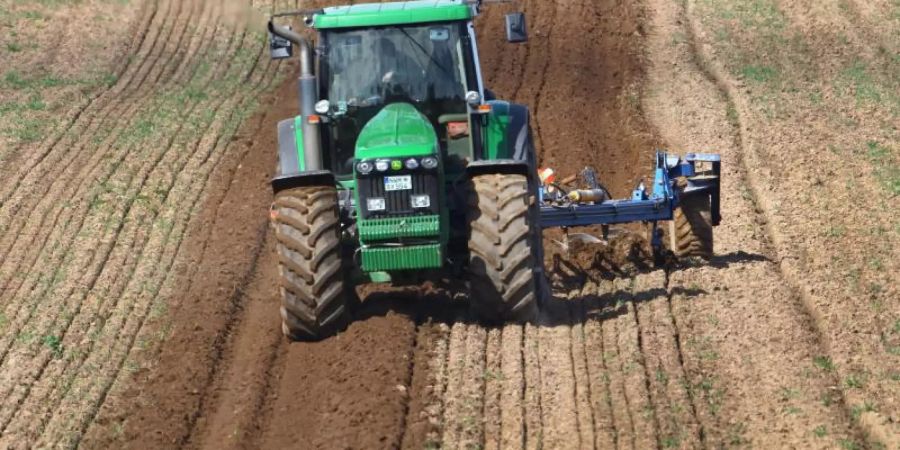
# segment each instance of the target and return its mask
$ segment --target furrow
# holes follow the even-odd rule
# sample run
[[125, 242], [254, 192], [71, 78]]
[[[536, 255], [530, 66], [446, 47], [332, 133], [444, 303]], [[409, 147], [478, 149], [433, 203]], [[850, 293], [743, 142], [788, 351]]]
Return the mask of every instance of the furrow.
[[584, 303], [589, 297], [587, 289], [583, 289], [577, 298], [569, 304], [569, 311], [571, 319], [570, 339], [571, 347], [570, 352], [572, 359], [573, 374], [575, 382], [575, 399], [581, 448], [595, 448], [597, 439], [595, 435], [597, 427], [592, 404], [593, 394], [591, 384], [591, 378], [587, 361], [589, 357], [586, 350], [585, 334], [584, 330], [587, 318], [584, 314]]
[[[49, 141], [33, 154], [32, 161], [26, 162], [20, 170], [13, 177], [5, 177], [0, 182], [0, 210], [9, 200], [11, 195], [18, 190], [19, 184], [24, 176], [31, 172], [36, 165], [40, 163], [47, 153], [57, 146], [65, 136], [70, 135], [75, 126], [79, 123], [90, 119], [90, 110], [100, 108], [102, 104], [116, 97], [110, 93], [121, 85], [122, 81], [135, 65], [135, 61], [142, 62], [143, 58], [130, 58], [117, 73], [117, 80], [116, 84], [104, 90], [99, 91], [90, 99], [85, 102], [72, 116], [55, 138]], [[129, 54], [133, 51], [137, 54], [145, 45], [149, 34], [153, 43], [145, 48], [151, 48], [155, 45], [157, 34], [153, 34], [154, 29], [151, 25], [157, 17], [158, 9], [158, 2], [145, 2], [142, 9], [143, 13], [136, 23], [134, 36], [128, 49], [124, 54]]]
[[617, 432], [615, 426], [615, 417], [612, 402], [612, 394], [610, 388], [610, 372], [607, 367], [607, 359], [604, 347], [602, 323], [604, 316], [596, 317], [601, 311], [601, 305], [597, 291], [598, 287], [591, 284], [590, 288], [593, 292], [581, 304], [582, 314], [584, 321], [582, 328], [584, 347], [585, 366], [588, 376], [592, 415], [594, 419], [594, 439], [593, 447], [599, 449], [610, 449], [617, 448]]
[[[19, 307], [14, 314], [8, 307], [7, 310], [8, 314], [6, 315], [9, 317], [18, 317], [24, 306], [25, 305], [19, 304]], [[5, 361], [9, 348], [10, 342], [7, 342], [4, 349], [0, 353], [0, 362]], [[26, 323], [28, 319], [34, 311], [32, 308], [26, 315], [26, 320], [19, 320], [15, 321], [17, 327], [21, 327], [25, 321]], [[35, 275], [32, 277], [32, 283], [36, 283], [38, 279]], [[45, 282], [56, 282], [60, 280], [50, 279], [50, 280]], [[45, 279], [47, 276], [46, 272], [41, 276]], [[34, 288], [34, 284], [32, 284], [31, 290], [35, 289]], [[14, 304], [16, 303], [11, 303], [10, 307]], [[47, 288], [50, 286], [45, 286], [43, 287]], [[39, 227], [35, 229], [42, 229]], [[17, 271], [18, 274], [22, 272]], [[33, 253], [39, 253], [38, 251]], [[56, 261], [55, 259], [50, 261]]]
[[446, 362], [444, 351], [447, 338], [447, 328], [444, 324], [429, 322], [419, 326], [417, 342], [422, 343], [413, 356], [415, 369], [413, 373], [409, 391], [409, 407], [406, 413], [405, 424], [401, 441], [401, 448], [411, 450], [436, 447], [440, 444], [441, 404], [441, 390], [443, 377], [442, 368]]
[[[755, 208], [762, 230], [765, 252], [775, 261], [772, 275], [787, 292], [783, 294], [795, 308], [792, 319], [799, 323], [805, 339], [810, 339], [799, 349], [811, 349], [821, 357], [825, 355], [830, 359], [834, 355], [831, 350], [833, 344], [828, 333], [828, 321], [817, 307], [810, 288], [798, 272], [803, 269], [790, 254], [788, 240], [775, 226], [773, 201], [761, 186], [768, 185], [768, 175], [760, 173], [768, 168], [753, 142], [751, 129], [746, 118], [750, 116], [749, 100], [735, 87], [735, 82], [704, 45], [701, 41], [702, 25], [697, 21], [693, 1], [687, 0], [682, 4], [692, 54], [704, 75], [712, 82], [723, 97], [732, 113], [738, 151], [735, 155], [736, 170], [747, 187], [746, 192]], [[851, 390], [844, 389], [838, 370], [825, 374], [826, 384], [833, 390], [831, 399], [825, 406], [836, 403], [843, 412], [840, 423], [832, 425], [843, 433], [848, 426], [850, 440], [862, 440], [863, 436], [871, 437], [900, 435], [896, 426], [881, 420], [875, 412], [866, 413], [874, 420], [855, 420], [853, 415], [860, 415], [851, 404], [864, 405], [866, 399]], [[836, 420], [828, 408], [816, 408], [818, 413], [824, 413], [829, 420]], [[783, 356], [792, 359], [800, 359], [799, 351]], [[808, 362], [816, 355], [803, 355]], [[800, 421], [803, 417], [789, 417], [793, 421]], [[795, 439], [809, 439], [807, 434]], [[759, 374], [763, 379], [767, 374]]]
[[[144, 322], [158, 301], [158, 295], [154, 293], [165, 283], [180, 247], [189, 218], [182, 214], [178, 214], [166, 219], [175, 223], [162, 238], [161, 249], [151, 252], [160, 258], [155, 261], [149, 261], [142, 256], [147, 243], [140, 244], [141, 254], [138, 259], [150, 270], [155, 270], [141, 277], [139, 271], [128, 271], [131, 275], [125, 283], [132, 286], [129, 292], [137, 291], [144, 297], [141, 302], [136, 301], [128, 306], [123, 317], [136, 318], [133, 327], [126, 331], [129, 343], [125, 348], [118, 368], [108, 380], [99, 395], [101, 402], [113, 381], [117, 378], [125, 359], [133, 351]], [[166, 196], [163, 201], [173, 204], [170, 210], [174, 212], [191, 211], [192, 205], [197, 203], [209, 174], [215, 170], [216, 164], [212, 164], [206, 171], [196, 172], [192, 170], [185, 170], [185, 166], [188, 162], [186, 159], [174, 173], [181, 174], [191, 173], [200, 180], [197, 186], [191, 187], [190, 180], [171, 181]], [[205, 146], [198, 141], [190, 159], [194, 161], [200, 160]], [[212, 136], [217, 136], [216, 140], [220, 141], [235, 130], [218, 130], [212, 129]], [[169, 197], [172, 191], [177, 191], [180, 184], [185, 186], [181, 191], [189, 196], [183, 199]], [[236, 110], [241, 108], [247, 100], [239, 98], [229, 114], [235, 114]], [[149, 285], [154, 286], [148, 293], [145, 287], [148, 279], [155, 280]], [[224, 150], [220, 142], [213, 142], [212, 147]], [[119, 336], [113, 338], [113, 342], [120, 342], [123, 338]], [[245, 98], [250, 99], [254, 94], [252, 90]], [[138, 286], [133, 286], [134, 280], [141, 280]], [[205, 134], [210, 136], [210, 129]], [[230, 110], [226, 106], [225, 111]]]
[[464, 411], [466, 406], [464, 397], [465, 385], [471, 381], [464, 378], [466, 361], [466, 343], [467, 325], [458, 319], [452, 326], [450, 331], [447, 356], [447, 372], [443, 415], [444, 421], [442, 431], [441, 448], [454, 449], [460, 448], [463, 438], [462, 427], [464, 423]]
[[490, 328], [488, 332], [484, 377], [485, 378], [484, 405], [482, 414], [484, 425], [484, 449], [499, 450], [503, 448], [501, 397], [503, 389], [502, 354], [502, 338], [503, 328]]
[[524, 448], [530, 450], [543, 448], [543, 440], [544, 432], [542, 394], [543, 383], [541, 378], [540, 355], [540, 328], [529, 324], [524, 327], [523, 348], [524, 372], [524, 398], [523, 407], [525, 418]]
[[672, 319], [668, 314], [668, 294], [665, 288], [667, 275], [659, 271], [648, 275], [640, 274], [636, 276], [635, 290], [637, 303], [636, 307], [641, 334], [641, 339], [647, 370], [648, 389], [657, 421], [659, 446], [665, 448], [698, 448], [702, 446], [694, 406], [685, 387], [687, 380], [680, 362], [680, 351], [675, 333], [672, 329]]
[[[35, 284], [39, 278], [40, 275], [46, 276], [46, 271], [41, 269], [37, 264], [39, 260], [38, 257], [42, 251], [30, 248], [33, 244], [26, 246], [22, 246], [21, 253], [34, 255], [34, 259], [32, 265], [32, 269], [35, 273], [29, 277], [26, 277], [25, 280], [29, 279], [33, 280], [30, 289], [34, 289]], [[52, 249], [58, 256], [50, 258], [49, 266], [57, 265], [61, 259], [65, 249], [58, 246], [53, 246]], [[49, 207], [57, 207], [57, 208], [70, 210], [73, 208], [62, 208], [70, 205], [64, 204], [60, 205], [60, 201], [50, 202], [53, 197], [45, 196], [41, 203], [50, 203]], [[88, 182], [88, 180], [94, 180], [93, 176], [85, 175], [77, 179], [79, 179], [80, 186]], [[42, 235], [43, 239], [38, 239], [39, 235], [34, 234], [32, 242], [47, 242], [48, 240], [47, 235]], [[38, 226], [33, 229], [39, 230], [51, 230], [57, 227], [58, 223], [56, 221], [52, 227], [43, 226]], [[14, 313], [8, 310], [8, 317], [18, 316], [20, 313], [23, 305], [20, 304], [19, 309]], [[9, 349], [8, 344], [0, 354], [0, 361], [4, 360]], [[43, 209], [40, 205], [32, 211], [32, 216], [36, 215]], [[16, 297], [25, 284], [21, 284], [14, 292], [13, 297]], [[59, 182], [65, 178], [62, 177], [55, 178], [55, 182]], [[13, 273], [23, 273], [20, 269], [16, 269]], [[113, 167], [117, 167], [121, 162], [113, 163]], [[43, 221], [46, 217], [46, 215], [39, 219], [43, 225]], [[59, 184], [60, 189], [65, 189], [65, 185]], [[68, 165], [67, 168], [72, 168], [77, 167], [72, 165]], [[87, 167], [96, 167], [96, 165], [89, 164]], [[17, 322], [17, 326], [21, 326], [23, 322]], [[38, 297], [44, 297], [44, 294], [37, 294]], [[25, 322], [30, 317], [30, 314], [26, 316]], [[12, 262], [18, 259], [16, 258], [11, 258]], [[94, 152], [97, 154], [103, 154], [103, 152]], [[44, 288], [48, 288], [49, 286], [44, 285]], [[58, 221], [59, 217], [57, 214], [56, 218]], [[80, 192], [78, 188], [75, 192]], [[20, 243], [25, 243], [24, 241], [20, 241]], [[48, 264], [44, 264], [45, 268]], [[58, 196], [60, 194], [54, 194]], [[46, 249], [46, 243], [44, 247]]]
[[633, 440], [635, 448], [650, 448], [656, 446], [658, 441], [656, 436], [655, 413], [649, 401], [645, 376], [646, 371], [639, 339], [639, 324], [635, 321], [636, 317], [632, 287], [633, 280], [616, 279], [617, 289], [626, 292], [629, 298], [624, 307], [623, 314], [616, 318], [618, 335], [618, 351], [622, 368], [625, 394], [632, 422], [634, 435]]
[[[142, 180], [141, 185], [143, 186], [152, 173], [159, 161], [162, 161], [162, 156], [160, 156], [156, 161], [153, 167], [146, 173], [149, 175], [145, 175]], [[59, 334], [64, 337], [67, 331], [67, 328], [64, 328], [62, 332]], [[74, 315], [77, 316], [79, 311], [78, 312], [78, 308], [76, 308], [76, 311]], [[118, 238], [114, 238], [113, 237], [112, 242], [116, 242]], [[92, 286], [95, 281], [91, 281], [90, 283]], [[174, 136], [178, 134], [177, 130], [174, 134]], [[138, 191], [139, 192], [141, 188], [139, 186]], [[130, 204], [129, 206], [126, 208], [130, 208]], [[171, 145], [168, 147], [171, 148]], [[163, 153], [167, 153], [167, 151]], [[56, 377], [52, 377], [50, 378], [54, 378]], [[79, 305], [81, 304], [80, 302]]]
[[[51, 247], [55, 252], [56, 256], [44, 257], [52, 261], [64, 261], [63, 255], [67, 254], [71, 255], [71, 253], [67, 253], [69, 244], [65, 244], [61, 245], [59, 244], [55, 244]], [[86, 218], [87, 214], [82, 214], [75, 217], [80, 217], [82, 221], [81, 223], [83, 224]], [[115, 164], [114, 163], [114, 168], [118, 168], [121, 164], [121, 160]], [[68, 239], [75, 239], [76, 236], [80, 236], [80, 232], [77, 234], [73, 235]], [[92, 177], [84, 177], [81, 182], [84, 183], [84, 178], [88, 178], [93, 179]], [[122, 158], [124, 158], [124, 155], [128, 153], [123, 152]], [[43, 294], [38, 294], [39, 296], [43, 296]], [[49, 289], [50, 285], [45, 288]], [[83, 227], [79, 224], [79, 228]], [[57, 220], [59, 217], [57, 215]]]
[[484, 385], [486, 330], [478, 325], [454, 324], [451, 336], [451, 346], [450, 357], [451, 367], [449, 384], [445, 399], [446, 408], [445, 413], [443, 447], [460, 449], [483, 445], [484, 431], [482, 418]]
[[519, 325], [507, 325], [503, 327], [500, 361], [500, 379], [502, 383], [499, 402], [500, 426], [499, 436], [500, 442], [500, 448], [524, 448], [526, 419], [533, 412], [526, 409], [525, 394], [526, 387], [524, 351], [525, 343], [525, 328]]
[[624, 302], [626, 297], [620, 292], [616, 292], [607, 300], [614, 306], [608, 313], [610, 317], [602, 322], [603, 359], [607, 372], [609, 387], [613, 427], [615, 431], [616, 449], [635, 449], [635, 428], [625, 384], [625, 377], [623, 369], [625, 357], [619, 351], [619, 333], [618, 328], [621, 321], [617, 319], [628, 312]]
[[[142, 338], [150, 338], [165, 339], [169, 332], [166, 325], [159, 325], [160, 316], [168, 310], [166, 300], [175, 296], [176, 284], [175, 280], [185, 274], [192, 265], [185, 264], [182, 256], [184, 239], [178, 239], [174, 246], [169, 264], [172, 269], [164, 270], [166, 275], [162, 285], [162, 293], [153, 299], [141, 316], [134, 336], [127, 348], [127, 354], [131, 357], [140, 358], [140, 343]], [[126, 365], [126, 361], [123, 357], [119, 362], [115, 371], [116, 375], [102, 389], [96, 408], [89, 413], [88, 418], [80, 425], [88, 434], [88, 428], [95, 423], [93, 418], [101, 413], [101, 407], [106, 408], [106, 399], [112, 389], [118, 388], [126, 389], [123, 385], [118, 384], [123, 374], [123, 369]], [[201, 193], [209, 178], [219, 168], [217, 163], [204, 175], [194, 180], [199, 185], [195, 188], [189, 186], [185, 189], [193, 195], [193, 204], [181, 210], [194, 211], [203, 197]], [[240, 163], [245, 163], [250, 147], [246, 147], [229, 169], [230, 173], [221, 175], [229, 180], [233, 178], [236, 167], [240, 167]], [[259, 77], [265, 84], [261, 90], [268, 90], [274, 80], [273, 65], [269, 64], [265, 71], [265, 75]], [[182, 215], [178, 225], [184, 228], [186, 234], [191, 227], [196, 218]], [[223, 136], [216, 145], [222, 147], [227, 139]], [[146, 330], [148, 322], [154, 323], [154, 329]], [[145, 355], [145, 359], [152, 359], [159, 356]], [[222, 207], [222, 201], [218, 201], [216, 211]], [[187, 171], [183, 171], [181, 177], [194, 178], [186, 175]], [[106, 415], [116, 415], [114, 411], [109, 411]], [[207, 243], [210, 230], [203, 241]], [[255, 423], [262, 419], [252, 418], [251, 420]], [[251, 128], [259, 130], [259, 124]], [[261, 399], [269, 394], [263, 393]], [[239, 109], [248, 106], [243, 104]], [[119, 396], [124, 395], [120, 391]]]
[[[12, 292], [13, 290], [9, 285], [12, 279], [12, 274], [21, 273], [21, 270], [6, 269], [11, 262], [17, 262], [17, 259], [12, 258], [10, 255], [13, 244], [18, 243], [20, 237], [17, 233], [9, 232], [4, 235], [4, 238], [0, 242], [0, 254], [4, 255], [3, 261], [0, 265], [0, 281], [6, 276], [2, 292]], [[9, 193], [20, 193], [12, 202], [6, 201], [0, 203], [0, 210], [8, 210], [8, 217], [13, 220], [12, 224], [17, 224], [16, 220], [21, 220], [24, 224], [25, 217], [18, 217], [17, 213], [23, 202], [27, 196], [21, 193], [19, 187], [19, 182], [18, 180]], [[22, 177], [30, 174], [33, 178], [37, 178], [37, 174], [42, 173], [36, 170], [35, 165], [27, 165], [23, 172]], [[159, 44], [165, 40], [160, 38], [160, 33], [156, 33], [151, 41], [149, 46], [146, 51], [150, 52]], [[80, 135], [93, 135], [90, 129], [86, 129], [81, 133], [74, 132], [69, 134], [70, 138], [76, 138]], [[61, 148], [65, 147], [71, 153], [76, 153], [74, 149], [68, 148], [74, 145], [72, 142], [64, 142], [55, 148]], [[85, 113], [82, 117], [83, 121], [92, 122], [97, 114]], [[100, 100], [94, 104], [99, 105], [107, 102], [113, 97], [105, 98], [102, 95]], [[54, 166], [60, 167], [64, 167], [64, 171], [71, 168], [71, 164], [62, 164], [58, 163]], [[0, 224], [3, 228], [9, 231], [12, 225], [8, 224]], [[59, 180], [53, 179], [50, 186], [56, 184]], [[161, 30], [161, 27], [151, 27], [151, 30], [158, 28]], [[112, 90], [124, 83], [120, 82]], [[146, 55], [141, 60], [147, 60]], [[119, 105], [122, 103], [115, 103], [112, 105]], [[41, 242], [35, 239], [34, 242]], [[30, 184], [34, 184], [33, 180]], [[4, 217], [0, 214], [0, 218]]]
[[[121, 98], [103, 113], [102, 119], [93, 121], [84, 132], [73, 136], [77, 141], [66, 147], [59, 150], [68, 160], [57, 164], [67, 168], [61, 176], [57, 176], [38, 202], [39, 207], [33, 213], [42, 210], [42, 203], [51, 203], [46, 208], [56, 208], [44, 213], [35, 229], [53, 231], [60, 219], [60, 205], [52, 201], [64, 190], [75, 193], [72, 198], [79, 198], [88, 186], [103, 186], [107, 179], [96, 172], [105, 166], [103, 162], [112, 157], [108, 152], [118, 146], [122, 146], [122, 134], [135, 131], [119, 125], [128, 123], [141, 109], [143, 102], [158, 92], [153, 89], [146, 89], [140, 98], [131, 101]], [[31, 267], [49, 241], [46, 237], [41, 238], [37, 236], [27, 246], [34, 258], [30, 264], [26, 262]], [[172, 20], [186, 24], [177, 31], [179, 36], [185, 34], [187, 21], [180, 16], [175, 16]], [[173, 66], [184, 66], [173, 59], [164, 62]], [[173, 46], [172, 42], [179, 39], [165, 39], [165, 47]], [[53, 216], [53, 224], [47, 227], [46, 220]], [[120, 158], [111, 166], [116, 167], [123, 162]], [[92, 148], [96, 149], [85, 157], [84, 152]], [[97, 138], [106, 135], [95, 148]], [[164, 54], [175, 50], [164, 50], [157, 53]], [[71, 189], [72, 179], [76, 185], [76, 189]], [[147, 70], [153, 70], [156, 65], [149, 65]], [[37, 250], [33, 248], [37, 243], [41, 243]], [[80, 168], [81, 172], [77, 174], [72, 173]], [[67, 246], [55, 246], [64, 250]], [[83, 157], [89, 161], [78, 161]], [[71, 205], [64, 205], [69, 207], [64, 209], [71, 210]], [[29, 221], [38, 220], [29, 217]], [[168, 80], [170, 85], [174, 80]]]
[[578, 441], [580, 436], [578, 410], [576, 403], [576, 385], [571, 350], [571, 323], [566, 300], [553, 298], [543, 309], [538, 336], [540, 342], [538, 351], [540, 360], [539, 365], [541, 385], [541, 420], [543, 428], [542, 445], [552, 449], [568, 445], [579, 446]]

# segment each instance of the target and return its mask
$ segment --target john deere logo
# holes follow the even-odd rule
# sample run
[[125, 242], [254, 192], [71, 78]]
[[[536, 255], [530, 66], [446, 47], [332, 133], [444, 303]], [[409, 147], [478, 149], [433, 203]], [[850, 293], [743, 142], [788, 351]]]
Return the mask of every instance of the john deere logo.
[[402, 162], [398, 160], [393, 160], [391, 163], [391, 168], [396, 171], [399, 170], [401, 170], [403, 166]]

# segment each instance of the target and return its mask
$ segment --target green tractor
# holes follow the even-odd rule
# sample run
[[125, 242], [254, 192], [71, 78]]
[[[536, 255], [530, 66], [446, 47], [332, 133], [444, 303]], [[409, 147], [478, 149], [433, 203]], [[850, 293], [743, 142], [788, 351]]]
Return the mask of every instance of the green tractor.
[[[358, 282], [414, 284], [429, 280], [460, 280], [467, 286], [472, 309], [485, 321], [526, 321], [535, 317], [545, 285], [536, 158], [526, 106], [495, 99], [483, 83], [473, 22], [481, 2], [458, 0], [430, 0], [344, 6], [272, 16], [298, 15], [318, 33], [315, 46], [288, 27], [269, 23], [271, 53], [274, 58], [290, 57], [297, 47], [300, 61], [300, 114], [278, 124], [279, 156], [277, 171], [272, 183], [275, 194], [272, 217], [276, 233], [284, 334], [293, 340], [317, 340], [341, 330], [352, 317]], [[521, 42], [527, 39], [524, 15], [515, 12], [506, 16], [507, 41]]]

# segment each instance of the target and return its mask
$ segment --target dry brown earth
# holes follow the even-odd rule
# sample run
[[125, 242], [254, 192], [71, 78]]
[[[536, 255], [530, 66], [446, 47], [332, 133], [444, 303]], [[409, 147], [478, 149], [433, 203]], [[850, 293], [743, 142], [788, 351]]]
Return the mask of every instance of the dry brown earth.
[[[896, 271], [896, 162], [896, 61], [898, 23], [891, 3], [850, 1], [837, 8], [812, 2], [779, 2], [568, 0], [521, 2], [530, 19], [531, 41], [514, 47], [502, 39], [502, 16], [512, 5], [490, 6], [477, 27], [486, 80], [499, 96], [531, 105], [542, 164], [572, 173], [592, 164], [616, 196], [625, 196], [650, 171], [654, 149], [721, 152], [724, 160], [723, 225], [716, 230], [717, 256], [706, 265], [688, 261], [655, 271], [627, 254], [641, 246], [643, 227], [631, 227], [599, 255], [568, 257], [553, 276], [554, 294], [535, 325], [486, 328], [470, 318], [465, 304], [438, 288], [371, 291], [350, 329], [323, 342], [290, 344], [280, 336], [273, 246], [266, 221], [277, 121], [295, 112], [292, 64], [272, 63], [243, 3], [149, 1], [112, 7], [99, 0], [69, 7], [114, 14], [128, 28], [106, 33], [101, 21], [73, 21], [65, 27], [69, 36], [90, 28], [89, 38], [56, 44], [55, 60], [67, 62], [89, 54], [97, 64], [62, 64], [59, 79], [80, 78], [88, 66], [116, 73], [107, 85], [48, 90], [45, 101], [54, 105], [79, 93], [73, 108], [28, 109], [30, 88], [5, 74], [1, 101], [19, 106], [14, 115], [0, 115], [0, 130], [22, 125], [21, 120], [56, 116], [61, 124], [32, 142], [6, 132], [0, 154], [0, 447], [179, 448], [717, 448], [747, 446], [762, 448], [897, 447], [900, 308], [890, 274]], [[45, 80], [34, 53], [8, 51], [24, 81]], [[0, 2], [0, 22], [13, 10], [11, 27], [24, 31], [29, 23], [28, 2]], [[256, 2], [257, 10], [298, 8], [299, 4]], [[117, 52], [89, 51], [128, 41]], [[547, 253], [562, 253], [548, 238]]]

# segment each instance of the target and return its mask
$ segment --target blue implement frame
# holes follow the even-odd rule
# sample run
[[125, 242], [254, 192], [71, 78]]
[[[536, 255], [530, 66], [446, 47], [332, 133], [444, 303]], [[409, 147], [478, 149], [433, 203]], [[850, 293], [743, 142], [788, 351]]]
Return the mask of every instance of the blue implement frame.
[[[612, 200], [591, 204], [545, 205], [543, 201], [543, 187], [541, 191], [540, 225], [543, 228], [617, 224], [635, 222], [651, 222], [655, 229], [657, 221], [672, 220], [675, 208], [679, 206], [679, 196], [708, 194], [711, 198], [711, 217], [713, 226], [721, 222], [720, 209], [720, 195], [721, 161], [720, 154], [689, 153], [683, 158], [657, 150], [652, 189], [647, 189], [643, 182], [633, 191], [631, 199]], [[687, 183], [676, 187], [676, 180], [683, 177]], [[703, 170], [697, 170], [700, 163], [704, 164]], [[658, 239], [658, 233], [654, 232], [654, 241]], [[655, 241], [654, 246], [661, 244]]]

